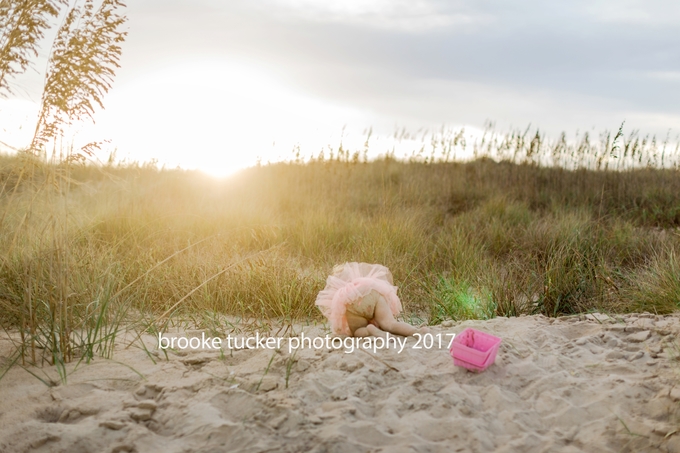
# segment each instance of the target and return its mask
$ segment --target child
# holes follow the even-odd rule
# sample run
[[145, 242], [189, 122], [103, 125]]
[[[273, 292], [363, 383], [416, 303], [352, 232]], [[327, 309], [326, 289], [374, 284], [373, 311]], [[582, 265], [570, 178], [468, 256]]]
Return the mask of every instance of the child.
[[345, 335], [358, 337], [377, 336], [385, 337], [386, 332], [406, 336], [412, 335], [420, 330], [410, 325], [395, 320], [394, 316], [401, 312], [402, 305], [396, 293], [397, 289], [393, 284], [392, 274], [384, 265], [359, 263], [355, 262], [337, 266], [333, 269], [333, 274], [328, 277], [325, 289], [320, 292], [315, 303], [324, 315], [328, 318], [332, 329], [335, 334]]

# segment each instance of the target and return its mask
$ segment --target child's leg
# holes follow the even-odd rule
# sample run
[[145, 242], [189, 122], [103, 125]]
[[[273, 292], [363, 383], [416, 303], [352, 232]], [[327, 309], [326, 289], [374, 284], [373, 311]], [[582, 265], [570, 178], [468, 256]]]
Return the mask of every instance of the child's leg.
[[377, 323], [379, 328], [390, 333], [405, 336], [410, 336], [419, 331], [420, 330], [406, 323], [395, 320], [386, 300], [381, 297], [377, 304], [376, 303], [374, 318]]
[[360, 329], [355, 330], [353, 336], [356, 337], [367, 337], [371, 336], [380, 337], [386, 338], [386, 333], [374, 325], [369, 323], [366, 327], [358, 328]]
[[348, 322], [349, 327], [352, 332], [354, 337], [358, 337], [379, 336], [385, 338], [387, 334], [381, 330], [375, 325], [370, 323], [367, 319], [354, 314], [355, 313], [348, 312], [346, 315]]
[[370, 332], [368, 331], [367, 327], [361, 327], [363, 328], [356, 329], [353, 334], [354, 337], [366, 337], [371, 336]]
[[366, 329], [366, 328], [369, 323], [369, 321], [363, 317], [362, 317], [351, 312], [347, 312], [346, 317], [350, 331], [353, 332], [353, 336], [357, 336], [361, 337], [370, 335]]

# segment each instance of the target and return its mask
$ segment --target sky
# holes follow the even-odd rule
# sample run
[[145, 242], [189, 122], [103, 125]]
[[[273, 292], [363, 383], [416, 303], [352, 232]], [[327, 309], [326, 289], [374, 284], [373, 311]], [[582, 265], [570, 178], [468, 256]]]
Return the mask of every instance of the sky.
[[[348, 149], [363, 149], [367, 129], [373, 128], [369, 150], [373, 156], [388, 151], [391, 137], [397, 128], [412, 131], [465, 127], [470, 134], [478, 133], [491, 121], [499, 131], [532, 126], [553, 137], [563, 132], [616, 130], [624, 120], [627, 129], [662, 137], [680, 133], [680, 2], [673, 0], [572, 0], [568, 1], [504, 0], [128, 0], [127, 40], [114, 86], [104, 100], [106, 109], [97, 113], [95, 125], [84, 125], [73, 137], [74, 142], [109, 138], [108, 151], [115, 149], [117, 158], [144, 161], [155, 159], [166, 165], [202, 169], [214, 174], [226, 174], [256, 162], [290, 158], [294, 148], [307, 155], [342, 143]], [[44, 44], [34, 69], [15, 80], [17, 95], [0, 101], [0, 141], [17, 148], [27, 145], [34, 129], [48, 44]]]

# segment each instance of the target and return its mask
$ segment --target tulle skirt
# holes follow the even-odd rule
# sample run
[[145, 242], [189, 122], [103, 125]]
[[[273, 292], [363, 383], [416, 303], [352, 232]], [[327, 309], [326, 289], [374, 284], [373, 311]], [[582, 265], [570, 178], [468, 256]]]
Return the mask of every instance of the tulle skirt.
[[336, 334], [351, 335], [346, 316], [348, 309], [354, 313], [366, 311], [365, 305], [358, 311], [352, 311], [353, 306], [359, 306], [365, 297], [372, 291], [379, 293], [387, 302], [393, 315], [399, 314], [402, 308], [401, 303], [397, 295], [397, 287], [393, 285], [393, 280], [390, 272], [384, 265], [360, 263], [353, 262], [338, 266], [334, 269], [333, 274], [328, 277], [325, 289], [320, 292], [315, 302], [324, 316], [328, 318], [332, 331]]

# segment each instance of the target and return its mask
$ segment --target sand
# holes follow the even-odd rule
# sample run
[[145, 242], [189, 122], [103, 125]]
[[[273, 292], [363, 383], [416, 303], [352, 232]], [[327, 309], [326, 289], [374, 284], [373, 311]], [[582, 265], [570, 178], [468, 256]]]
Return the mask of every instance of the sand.
[[[259, 348], [220, 352], [212, 350], [169, 352], [166, 359], [153, 337], [146, 337], [156, 363], [140, 348], [119, 346], [114, 361], [99, 359], [70, 372], [67, 383], [49, 387], [20, 368], [13, 368], [0, 383], [0, 452], [303, 452], [680, 452], [680, 364], [677, 360], [680, 315], [660, 316], [645, 314], [610, 317], [596, 314], [552, 319], [541, 316], [472, 321], [432, 327], [432, 334], [458, 332], [468, 325], [503, 338], [495, 364], [479, 374], [454, 366], [446, 348], [413, 349], [413, 338], [400, 354], [396, 349], [347, 353], [341, 350], [299, 349], [293, 357], [284, 347], [280, 352]], [[304, 327], [305, 335], [326, 335], [320, 327]], [[33, 370], [58, 380], [53, 369]], [[1, 353], [7, 354], [6, 338]]]

